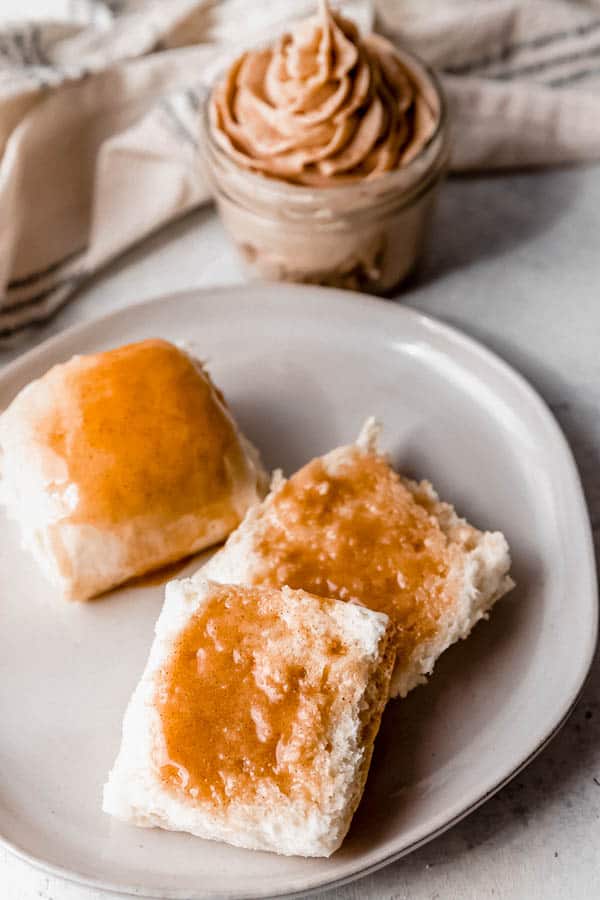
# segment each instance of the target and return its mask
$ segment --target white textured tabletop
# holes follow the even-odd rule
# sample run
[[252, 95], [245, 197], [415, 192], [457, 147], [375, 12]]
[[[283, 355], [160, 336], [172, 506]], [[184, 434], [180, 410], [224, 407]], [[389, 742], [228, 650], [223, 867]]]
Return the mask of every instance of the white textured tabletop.
[[[450, 181], [445, 187], [435, 221], [430, 250], [420, 273], [401, 300], [454, 324], [488, 344], [529, 379], [549, 403], [567, 434], [581, 471], [599, 548], [600, 528], [600, 167]], [[522, 900], [590, 900], [600, 897], [600, 664], [598, 658], [582, 698], [569, 723], [549, 747], [516, 779], [475, 813], [423, 849], [359, 882], [320, 896], [320, 900], [384, 898], [401, 900], [483, 900], [488, 897]], [[36, 332], [26, 347], [76, 322], [90, 319], [129, 303], [179, 289], [243, 280], [242, 274], [212, 210], [203, 210], [165, 231], [127, 255], [83, 291], [49, 325]], [[105, 900], [106, 895], [49, 877], [0, 850], [0, 900]], [[12, 351], [0, 354], [0, 364], [18, 354]]]

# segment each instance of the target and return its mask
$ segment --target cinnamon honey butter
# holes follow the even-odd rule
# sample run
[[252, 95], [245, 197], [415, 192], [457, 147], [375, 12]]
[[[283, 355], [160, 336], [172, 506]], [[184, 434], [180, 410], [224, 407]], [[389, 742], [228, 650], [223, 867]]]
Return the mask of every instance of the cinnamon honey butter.
[[274, 45], [243, 52], [213, 88], [205, 106], [202, 129], [204, 156], [222, 219], [246, 262], [261, 277], [358, 289], [383, 294], [392, 292], [414, 267], [422, 245], [432, 204], [447, 163], [447, 134], [444, 103], [436, 78], [416, 57], [375, 34], [361, 37], [355, 25], [322, 0], [315, 15], [284, 33]]

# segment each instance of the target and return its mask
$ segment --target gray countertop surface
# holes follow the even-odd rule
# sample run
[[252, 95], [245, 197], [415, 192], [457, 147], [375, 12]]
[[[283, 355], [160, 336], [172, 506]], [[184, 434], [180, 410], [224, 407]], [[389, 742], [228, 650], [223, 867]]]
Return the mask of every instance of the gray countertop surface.
[[[600, 167], [453, 179], [444, 186], [426, 257], [418, 274], [400, 300], [452, 324], [487, 344], [529, 379], [553, 409], [570, 442], [580, 470], [590, 510], [597, 551], [600, 538]], [[600, 897], [600, 662], [597, 656], [590, 678], [573, 716], [552, 744], [510, 784], [478, 810], [426, 847], [354, 884], [320, 895], [320, 900], [349, 900], [353, 898], [393, 898], [397, 900], [480, 900], [491, 897], [530, 900], [589, 900]], [[243, 275], [212, 208], [192, 214], [130, 252], [94, 280], [47, 325], [34, 332], [20, 349], [0, 352], [0, 364], [73, 323], [85, 321], [132, 302], [180, 289], [243, 281]], [[103, 900], [107, 895], [42, 874], [0, 849], [0, 895], [3, 900]]]

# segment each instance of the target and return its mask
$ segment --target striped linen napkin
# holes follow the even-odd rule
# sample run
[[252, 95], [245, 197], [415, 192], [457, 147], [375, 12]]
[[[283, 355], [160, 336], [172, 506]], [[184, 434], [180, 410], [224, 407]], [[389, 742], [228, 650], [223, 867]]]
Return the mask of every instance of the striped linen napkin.
[[[44, 19], [7, 23], [6, 15], [28, 14], [28, 0], [2, 0], [0, 11], [0, 344], [13, 342], [29, 327], [54, 313], [90, 275], [141, 238], [209, 198], [198, 163], [196, 134], [199, 108], [206, 85], [241, 47], [272, 37], [293, 19], [312, 13], [315, 0], [46, 0], [42, 4], [29, 0], [32, 13], [43, 7]], [[452, 168], [456, 171], [555, 164], [600, 158], [600, 0], [378, 0], [375, 11], [379, 30], [396, 40], [409, 43], [441, 72], [450, 103], [453, 129]], [[374, 14], [368, 0], [349, 0], [338, 5], [364, 29], [371, 26]]]

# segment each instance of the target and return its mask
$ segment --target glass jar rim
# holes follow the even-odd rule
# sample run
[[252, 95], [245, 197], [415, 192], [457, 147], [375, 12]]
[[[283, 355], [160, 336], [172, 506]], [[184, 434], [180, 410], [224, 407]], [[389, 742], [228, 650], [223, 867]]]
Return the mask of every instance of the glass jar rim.
[[[396, 190], [401, 176], [408, 177], [417, 170], [436, 143], [440, 143], [440, 149], [423, 171], [410, 186], [404, 198], [407, 202], [414, 192], [423, 190], [423, 182], [432, 180], [432, 169], [438, 170], [439, 157], [443, 155], [446, 144], [448, 113], [447, 100], [438, 75], [421, 57], [404, 46], [394, 46], [396, 52], [425, 74], [435, 94], [438, 106], [438, 114], [434, 130], [425, 143], [409, 163], [392, 170], [382, 173], [371, 179], [359, 179], [329, 186], [314, 186], [294, 183], [242, 167], [216, 142], [210, 122], [210, 105], [213, 92], [223, 73], [214, 78], [206, 91], [202, 106], [202, 127], [209, 151], [221, 164], [229, 167], [230, 171], [242, 174], [251, 192], [255, 188], [264, 196], [271, 194], [274, 200], [292, 198], [300, 205], [310, 205], [315, 197], [332, 200], [363, 192], [366, 185], [382, 194], [381, 202], [388, 201], [389, 193]], [[443, 158], [441, 165], [446, 164]]]

